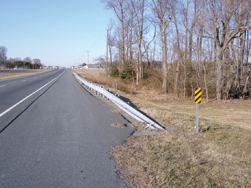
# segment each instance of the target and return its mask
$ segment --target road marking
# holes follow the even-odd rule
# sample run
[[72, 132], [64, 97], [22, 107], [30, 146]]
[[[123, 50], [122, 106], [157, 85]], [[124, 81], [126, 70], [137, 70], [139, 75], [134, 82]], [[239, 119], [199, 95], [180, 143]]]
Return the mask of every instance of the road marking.
[[22, 82], [25, 82], [27, 80], [22, 80]]
[[1, 117], [7, 113], [21, 103], [27, 99], [31, 96], [38, 92], [39, 91], [52, 82], [61, 76], [65, 71], [58, 76], [46, 84], [35, 91], [23, 99], [21, 100], [17, 103], [12, 106], [0, 114], [0, 118]]
[[7, 86], [6, 85], [2, 85], [1, 87], [0, 85], [0, 88], [3, 87]]
[[36, 78], [35, 76], [34, 79]]

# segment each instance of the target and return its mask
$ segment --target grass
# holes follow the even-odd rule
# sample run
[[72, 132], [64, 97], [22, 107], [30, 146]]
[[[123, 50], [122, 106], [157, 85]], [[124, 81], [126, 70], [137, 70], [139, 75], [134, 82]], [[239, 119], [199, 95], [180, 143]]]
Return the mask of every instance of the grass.
[[23, 76], [33, 74], [37, 74], [37, 73], [49, 71], [48, 69], [35, 69], [31, 70], [26, 70], [19, 72], [20, 71], [12, 72], [7, 72], [8, 70], [5, 72], [5, 70], [1, 70], [0, 75], [0, 79], [4, 79], [9, 78]]
[[[207, 103], [203, 102], [200, 106], [200, 124], [201, 132], [195, 133], [195, 119], [196, 107], [193, 100], [183, 99], [176, 100], [171, 94], [165, 95], [158, 91], [152, 90], [144, 86], [140, 87], [130, 84], [127, 91], [120, 91], [113, 88], [112, 91], [118, 93], [125, 98], [129, 100], [141, 110], [164, 125], [167, 131], [155, 131], [146, 129], [138, 126], [138, 130], [122, 145], [113, 147], [113, 153], [117, 160], [117, 164], [120, 171], [120, 175], [133, 187], [251, 187], [251, 101], [249, 100], [211, 101]], [[104, 79], [104, 74], [99, 70], [86, 73], [88, 70], [78, 73], [88, 79], [88, 75], [95, 78], [97, 83], [100, 79], [104, 86], [107, 80], [109, 86], [111, 81]], [[121, 84], [117, 81], [117, 85]]]

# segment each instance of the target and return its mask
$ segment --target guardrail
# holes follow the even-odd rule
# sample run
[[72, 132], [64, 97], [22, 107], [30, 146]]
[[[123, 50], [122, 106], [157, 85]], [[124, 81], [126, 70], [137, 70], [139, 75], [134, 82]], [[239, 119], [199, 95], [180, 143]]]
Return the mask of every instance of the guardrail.
[[147, 127], [151, 127], [152, 129], [163, 130], [165, 129], [159, 124], [143, 114], [116, 96], [105, 89], [101, 86], [101, 87], [97, 85], [92, 83], [76, 74], [74, 71], [73, 73], [77, 80], [83, 84], [91, 91], [96, 92], [96, 94], [99, 93], [102, 95], [100, 96], [104, 96], [110, 100], [122, 110], [131, 116], [135, 119], [139, 121], [143, 122], [147, 124]]

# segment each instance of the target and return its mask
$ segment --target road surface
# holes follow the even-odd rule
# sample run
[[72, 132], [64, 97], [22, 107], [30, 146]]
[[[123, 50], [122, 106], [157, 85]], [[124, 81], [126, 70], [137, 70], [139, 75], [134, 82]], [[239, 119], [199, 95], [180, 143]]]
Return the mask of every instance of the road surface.
[[1, 113], [27, 96], [51, 80], [56, 77], [64, 71], [65, 70], [53, 70], [47, 72], [36, 74], [29, 75], [25, 76], [6, 79], [0, 80], [0, 113]]
[[5, 129], [0, 134], [0, 187], [16, 187], [20, 188], [49, 187], [76, 187], [113, 188], [127, 187], [123, 180], [121, 180], [117, 174], [116, 163], [111, 159], [112, 155], [108, 153], [112, 148], [109, 147], [123, 143], [125, 139], [131, 135], [134, 129], [130, 127], [124, 128], [112, 127], [110, 124], [120, 122], [127, 124], [129, 123], [119, 114], [114, 112], [112, 108], [100, 100], [87, 93], [74, 79], [69, 70], [67, 70], [54, 85], [53, 85]]

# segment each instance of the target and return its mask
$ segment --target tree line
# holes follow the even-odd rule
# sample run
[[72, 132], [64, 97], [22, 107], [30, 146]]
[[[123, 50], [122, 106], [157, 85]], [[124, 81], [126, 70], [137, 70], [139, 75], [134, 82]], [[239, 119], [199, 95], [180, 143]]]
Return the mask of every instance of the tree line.
[[251, 36], [251, 1], [249, 0], [101, 0], [105, 5], [106, 8], [114, 12], [115, 20], [111, 20], [108, 26], [107, 43], [107, 61], [110, 64], [111, 70], [117, 70], [122, 71], [130, 66], [134, 69], [136, 84], [138, 84], [152, 76], [156, 75], [160, 77], [163, 92], [175, 93], [179, 97], [189, 97], [194, 95], [195, 88], [201, 87], [206, 98], [216, 98], [217, 100], [233, 98], [250, 95], [251, 88], [250, 77], [251, 64], [250, 60]]
[[27, 57], [22, 60], [20, 59], [22, 58], [11, 58], [7, 59], [7, 48], [4, 46], [0, 46], [0, 66], [4, 66], [9, 69], [17, 68], [28, 69], [39, 69], [42, 65], [41, 60], [36, 58], [34, 59], [29, 58], [31, 57]]

